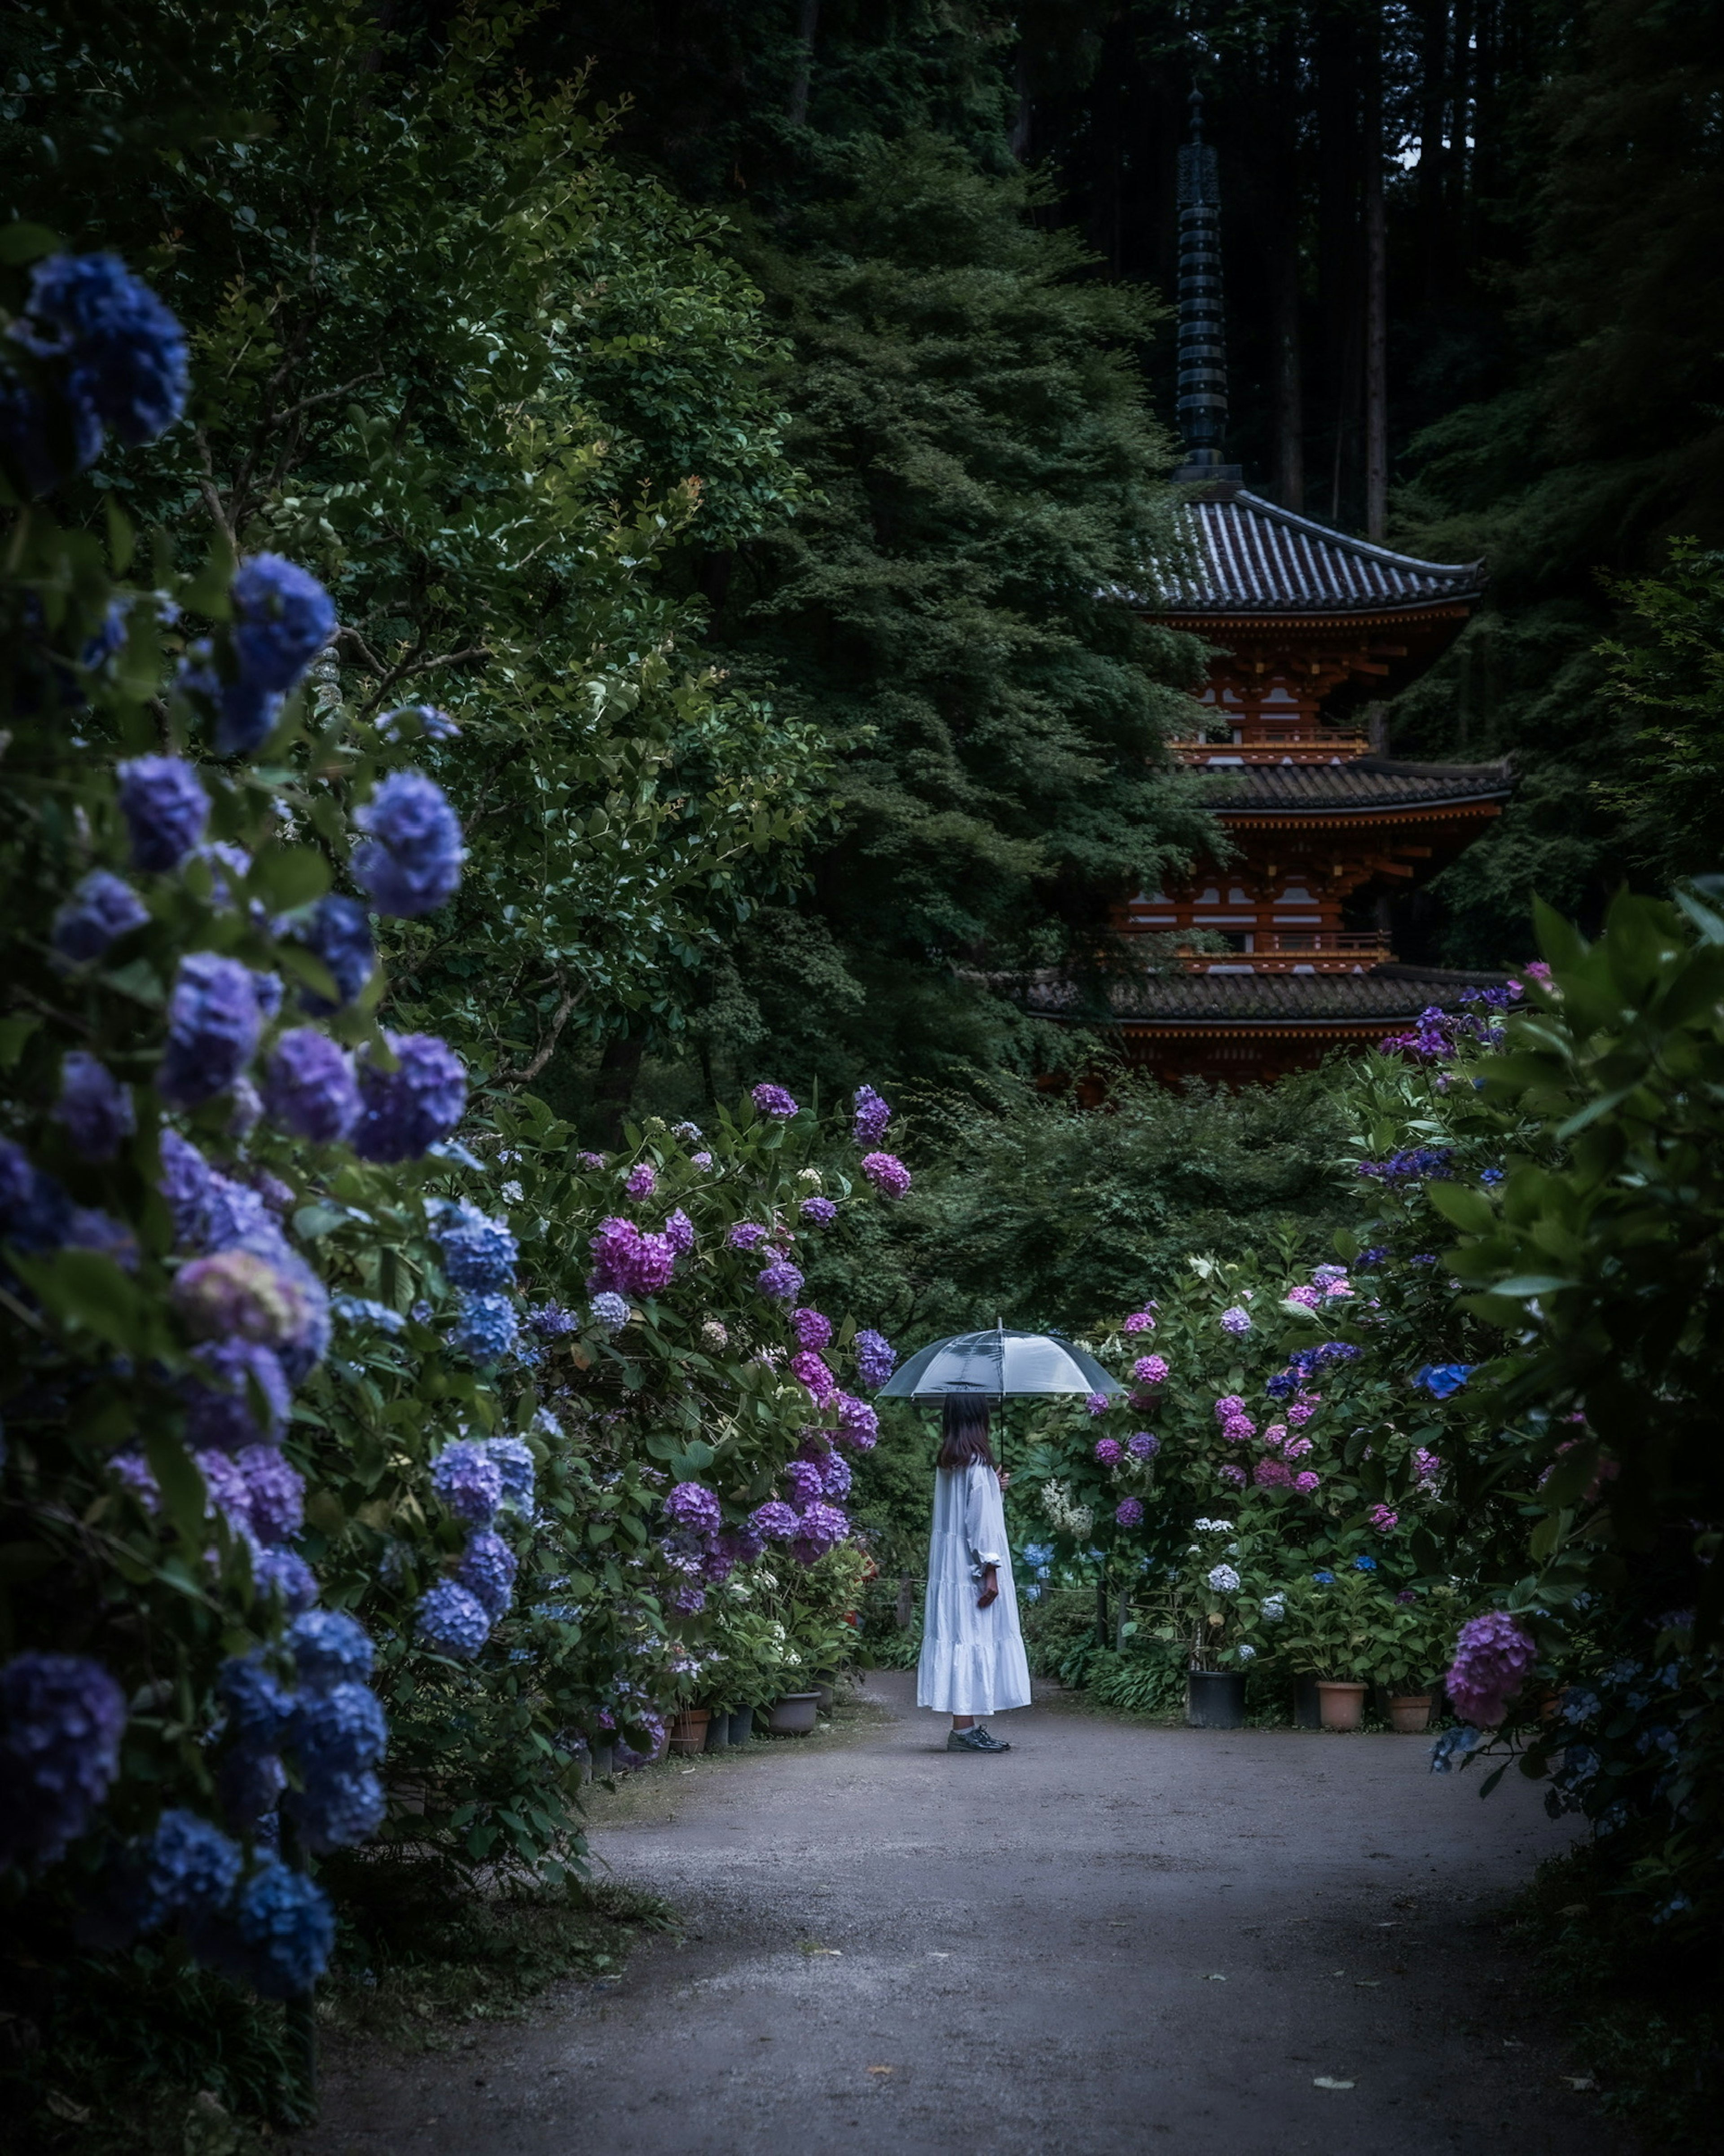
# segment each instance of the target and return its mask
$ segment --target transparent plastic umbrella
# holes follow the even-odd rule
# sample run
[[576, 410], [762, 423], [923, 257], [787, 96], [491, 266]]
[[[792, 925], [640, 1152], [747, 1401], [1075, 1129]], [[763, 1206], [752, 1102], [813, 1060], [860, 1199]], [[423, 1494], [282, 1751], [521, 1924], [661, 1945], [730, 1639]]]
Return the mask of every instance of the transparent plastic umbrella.
[[880, 1389], [880, 1397], [931, 1402], [949, 1394], [976, 1394], [998, 1399], [1101, 1393], [1111, 1399], [1127, 1389], [1081, 1348], [1054, 1334], [1011, 1331], [997, 1327], [957, 1335], [931, 1343], [907, 1359]]

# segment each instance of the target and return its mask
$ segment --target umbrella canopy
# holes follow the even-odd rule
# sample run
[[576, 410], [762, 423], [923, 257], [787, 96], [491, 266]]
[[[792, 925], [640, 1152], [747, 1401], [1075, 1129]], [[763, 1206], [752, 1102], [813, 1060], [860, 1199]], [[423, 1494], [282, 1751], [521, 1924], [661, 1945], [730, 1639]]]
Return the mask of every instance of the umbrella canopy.
[[956, 1336], [931, 1343], [910, 1358], [880, 1389], [880, 1398], [936, 1399], [948, 1394], [977, 1394], [997, 1398], [1099, 1393], [1114, 1398], [1127, 1389], [1080, 1347], [1052, 1335], [1009, 1331], [997, 1327]]

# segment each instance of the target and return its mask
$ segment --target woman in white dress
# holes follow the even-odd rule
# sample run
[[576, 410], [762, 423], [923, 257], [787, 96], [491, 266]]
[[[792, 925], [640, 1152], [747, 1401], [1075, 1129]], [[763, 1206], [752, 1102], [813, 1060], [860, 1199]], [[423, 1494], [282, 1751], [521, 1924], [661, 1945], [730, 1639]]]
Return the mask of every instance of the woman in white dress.
[[1003, 1481], [991, 1454], [988, 1404], [984, 1397], [948, 1394], [944, 1399], [942, 1447], [937, 1462], [922, 1645], [918, 1670], [917, 1704], [952, 1715], [947, 1750], [998, 1753], [1011, 1748], [982, 1725], [979, 1717], [1030, 1704], [1031, 1686], [1020, 1630], [1002, 1501]]

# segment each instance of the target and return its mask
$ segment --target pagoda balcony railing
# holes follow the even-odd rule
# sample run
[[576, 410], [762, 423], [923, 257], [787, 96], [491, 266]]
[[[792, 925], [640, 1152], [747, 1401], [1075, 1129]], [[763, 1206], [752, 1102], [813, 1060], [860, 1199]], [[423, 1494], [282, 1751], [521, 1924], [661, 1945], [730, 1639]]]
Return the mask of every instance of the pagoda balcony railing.
[[1168, 745], [1178, 761], [1189, 764], [1219, 763], [1225, 768], [1238, 765], [1326, 764], [1337, 760], [1346, 762], [1370, 752], [1369, 735], [1364, 729], [1277, 730], [1270, 726], [1247, 726], [1236, 730], [1232, 740], [1207, 740], [1193, 737], [1173, 737]]
[[1235, 932], [1227, 950], [1203, 952], [1185, 947], [1178, 954], [1188, 970], [1205, 973], [1217, 969], [1279, 973], [1309, 970], [1322, 973], [1351, 972], [1393, 960], [1393, 951], [1388, 936], [1379, 932], [1272, 930]]

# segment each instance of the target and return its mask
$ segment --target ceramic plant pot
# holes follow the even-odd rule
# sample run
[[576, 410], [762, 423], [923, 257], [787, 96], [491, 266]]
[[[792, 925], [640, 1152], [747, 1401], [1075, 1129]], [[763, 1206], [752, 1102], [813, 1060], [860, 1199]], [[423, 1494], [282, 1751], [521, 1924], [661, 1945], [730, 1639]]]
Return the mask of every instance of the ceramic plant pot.
[[772, 1704], [768, 1718], [768, 1729], [775, 1735], [802, 1736], [812, 1732], [816, 1726], [819, 1700], [818, 1691], [809, 1691], [782, 1696]]
[[730, 1740], [730, 1727], [732, 1717], [726, 1712], [710, 1711], [704, 1748], [709, 1753], [727, 1748]]
[[694, 1707], [681, 1711], [671, 1721], [669, 1735], [669, 1750], [680, 1756], [690, 1756], [706, 1750], [707, 1728], [711, 1717], [709, 1708]]
[[1428, 1693], [1391, 1695], [1388, 1706], [1388, 1716], [1393, 1729], [1402, 1733], [1422, 1733], [1428, 1730], [1430, 1719], [1432, 1702]]
[[746, 1747], [752, 1739], [756, 1708], [749, 1706], [735, 1709], [728, 1717], [728, 1743], [732, 1747]]
[[1319, 1680], [1317, 1686], [1321, 1705], [1321, 1727], [1331, 1732], [1354, 1732], [1361, 1728], [1367, 1685], [1359, 1681]]
[[1207, 1671], [1193, 1670], [1188, 1673], [1187, 1720], [1190, 1726], [1201, 1728], [1234, 1730], [1245, 1726], [1245, 1676], [1244, 1671]]

